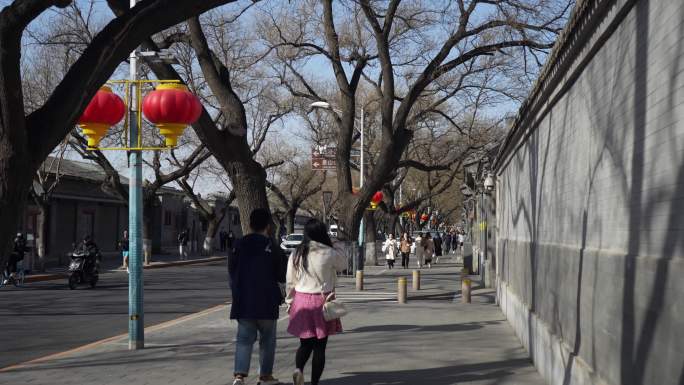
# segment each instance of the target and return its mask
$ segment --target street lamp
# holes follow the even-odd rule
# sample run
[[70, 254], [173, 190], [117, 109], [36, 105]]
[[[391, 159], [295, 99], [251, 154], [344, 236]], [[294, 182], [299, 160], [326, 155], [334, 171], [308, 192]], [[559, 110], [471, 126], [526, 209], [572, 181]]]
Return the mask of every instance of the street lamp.
[[[359, 189], [363, 188], [364, 180], [365, 163], [364, 160], [364, 109], [362, 105], [361, 109], [360, 122], [360, 139], [361, 143], [360, 160], [360, 168]], [[310, 108], [318, 108], [331, 110], [339, 114], [343, 112], [339, 109], [333, 108], [330, 103], [323, 101], [317, 101], [310, 104]], [[363, 217], [362, 217], [359, 230], [358, 240], [358, 244], [361, 251], [364, 251], [365, 235], [365, 229]], [[363, 256], [365, 259], [365, 252]]]

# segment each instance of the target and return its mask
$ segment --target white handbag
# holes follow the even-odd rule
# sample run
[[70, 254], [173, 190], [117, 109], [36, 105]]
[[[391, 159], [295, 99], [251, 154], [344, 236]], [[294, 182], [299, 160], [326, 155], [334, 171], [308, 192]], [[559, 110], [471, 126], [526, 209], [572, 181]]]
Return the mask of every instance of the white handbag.
[[335, 292], [333, 291], [325, 298], [325, 302], [322, 309], [325, 321], [330, 321], [342, 318], [349, 313], [345, 305], [341, 302], [337, 300], [333, 299]]
[[349, 313], [346, 307], [340, 300], [334, 299], [335, 293], [334, 286], [335, 288], [335, 283], [333, 283], [333, 290], [326, 296], [324, 295], [323, 290], [324, 285], [321, 279], [314, 273], [315, 278], [318, 280], [321, 287], [321, 295], [324, 299], [324, 302], [322, 310], [323, 316], [325, 321], [332, 321], [343, 317]]

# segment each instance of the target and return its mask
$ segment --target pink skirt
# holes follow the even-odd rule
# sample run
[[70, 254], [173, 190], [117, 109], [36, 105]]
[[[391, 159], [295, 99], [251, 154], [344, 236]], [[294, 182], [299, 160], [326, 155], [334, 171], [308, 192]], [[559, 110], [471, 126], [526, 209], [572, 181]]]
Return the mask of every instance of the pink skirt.
[[321, 339], [343, 331], [340, 319], [325, 322], [322, 311], [324, 300], [322, 294], [311, 294], [296, 292], [289, 312], [289, 325], [287, 330], [290, 334], [303, 339], [314, 338]]

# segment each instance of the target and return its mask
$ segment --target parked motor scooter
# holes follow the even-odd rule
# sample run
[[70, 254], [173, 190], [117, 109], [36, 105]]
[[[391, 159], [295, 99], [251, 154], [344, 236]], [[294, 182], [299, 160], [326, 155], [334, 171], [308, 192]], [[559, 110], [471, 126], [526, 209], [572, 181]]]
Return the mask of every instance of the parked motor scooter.
[[71, 261], [69, 267], [69, 273], [68, 284], [70, 289], [75, 289], [78, 284], [89, 284], [93, 289], [96, 285], [99, 278], [99, 253], [92, 251], [82, 249], [80, 250], [75, 250], [71, 255]]

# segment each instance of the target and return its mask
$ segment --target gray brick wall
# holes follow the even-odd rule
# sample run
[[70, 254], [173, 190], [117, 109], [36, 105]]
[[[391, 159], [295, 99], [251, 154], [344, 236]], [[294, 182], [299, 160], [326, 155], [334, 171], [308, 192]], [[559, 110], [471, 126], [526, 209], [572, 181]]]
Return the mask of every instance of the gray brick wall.
[[[544, 330], [562, 343], [560, 352], [536, 352], [533, 341], [526, 342], [532, 354], [558, 355], [555, 360], [537, 360], [545, 366], [560, 365], [561, 371], [538, 366], [552, 383], [665, 384], [684, 384], [684, 166], [684, 0], [638, 1], [581, 73], [571, 87], [547, 112], [535, 117], [532, 132], [498, 171], [498, 272], [503, 289], [523, 304], [530, 317], [537, 317]], [[582, 53], [586, 55], [626, 1], [619, 1]], [[522, 340], [534, 339], [538, 329], [512, 322]], [[572, 371], [584, 370], [591, 375], [573, 378]], [[520, 316], [508, 313], [509, 319]]]

